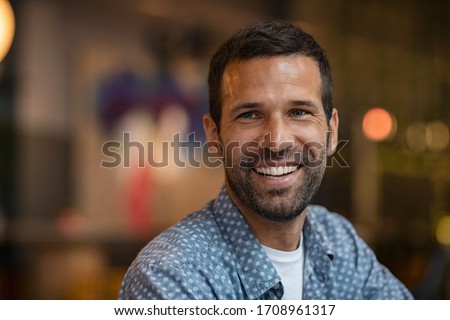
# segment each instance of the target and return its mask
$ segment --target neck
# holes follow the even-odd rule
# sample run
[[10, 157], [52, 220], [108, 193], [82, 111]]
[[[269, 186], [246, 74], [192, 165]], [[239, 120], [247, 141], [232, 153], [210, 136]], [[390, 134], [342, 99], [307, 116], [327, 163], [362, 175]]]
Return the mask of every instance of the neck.
[[293, 251], [297, 249], [299, 245], [302, 231], [306, 215], [306, 209], [293, 219], [288, 221], [279, 222], [270, 220], [259, 215], [251, 210], [241, 202], [240, 198], [233, 193], [229, 191], [230, 197], [246, 220], [255, 236], [264, 246], [283, 251]]
[[301, 234], [306, 214], [305, 215], [306, 208], [299, 216], [288, 222], [275, 222], [261, 217], [254, 213], [245, 213], [245, 211], [240, 211], [243, 215], [257, 239], [264, 245], [271, 248], [283, 251], [293, 251], [297, 249], [300, 242]]

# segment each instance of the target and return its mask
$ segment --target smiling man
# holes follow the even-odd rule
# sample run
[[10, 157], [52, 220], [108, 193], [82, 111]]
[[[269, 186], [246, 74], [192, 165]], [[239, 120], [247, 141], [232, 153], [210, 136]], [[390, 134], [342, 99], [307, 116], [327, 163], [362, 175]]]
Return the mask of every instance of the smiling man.
[[326, 168], [326, 158], [335, 152], [338, 139], [338, 112], [332, 105], [332, 90], [330, 70], [324, 51], [309, 34], [286, 22], [273, 21], [254, 24], [242, 29], [221, 46], [211, 60], [209, 77], [210, 113], [204, 116], [204, 126], [207, 139], [221, 152], [224, 162], [225, 184], [217, 199], [210, 202], [201, 210], [190, 215], [151, 241], [139, 254], [125, 275], [119, 295], [120, 299], [412, 299], [410, 292], [378, 261], [370, 248], [359, 238], [351, 224], [342, 217], [319, 206], [310, 205], [310, 201], [320, 185]]

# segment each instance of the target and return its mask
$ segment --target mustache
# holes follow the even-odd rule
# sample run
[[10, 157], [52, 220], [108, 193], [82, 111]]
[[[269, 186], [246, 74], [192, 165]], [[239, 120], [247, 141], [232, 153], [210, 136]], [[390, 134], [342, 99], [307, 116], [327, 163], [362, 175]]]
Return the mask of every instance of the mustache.
[[257, 150], [246, 150], [242, 153], [242, 157], [239, 164], [241, 167], [251, 169], [255, 168], [261, 165], [271, 166], [278, 165], [299, 165], [303, 163], [305, 158], [301, 150], [279, 151], [275, 151], [265, 148]]
[[[274, 150], [270, 148], [265, 148], [258, 145], [254, 145], [246, 148], [240, 148], [240, 158], [238, 163], [239, 167], [246, 169], [253, 169], [259, 166], [297, 166], [316, 167], [322, 164], [324, 158], [325, 146], [318, 145], [312, 146], [304, 146], [301, 148], [295, 148], [292, 146], [279, 150]], [[226, 157], [225, 162], [226, 165], [237, 165], [233, 160], [231, 154], [231, 157]]]

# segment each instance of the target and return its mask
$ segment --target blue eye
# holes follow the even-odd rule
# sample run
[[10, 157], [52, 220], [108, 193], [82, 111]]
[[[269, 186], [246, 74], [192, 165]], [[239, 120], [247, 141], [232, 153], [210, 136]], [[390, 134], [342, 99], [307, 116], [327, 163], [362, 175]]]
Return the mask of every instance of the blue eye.
[[246, 112], [242, 114], [238, 117], [245, 119], [252, 119], [256, 118], [256, 114], [253, 112]]
[[301, 116], [306, 114], [306, 112], [302, 110], [295, 110], [291, 112], [291, 115], [294, 116]]

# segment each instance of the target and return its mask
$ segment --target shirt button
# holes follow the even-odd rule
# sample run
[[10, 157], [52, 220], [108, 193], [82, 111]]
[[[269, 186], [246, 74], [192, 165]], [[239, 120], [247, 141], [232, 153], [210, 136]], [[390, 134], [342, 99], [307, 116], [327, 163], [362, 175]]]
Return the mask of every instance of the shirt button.
[[274, 289], [279, 289], [280, 288], [280, 284], [278, 283], [274, 285], [273, 288]]

